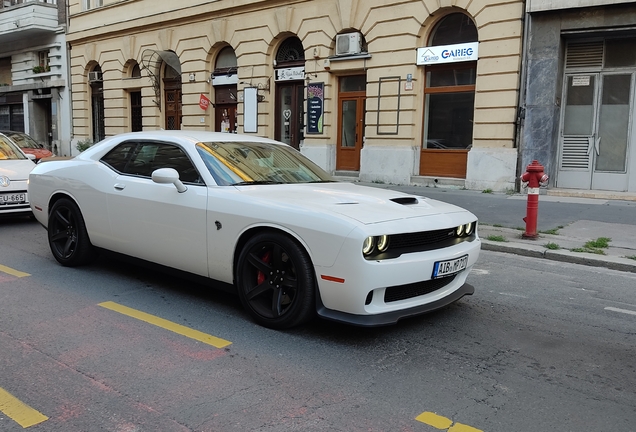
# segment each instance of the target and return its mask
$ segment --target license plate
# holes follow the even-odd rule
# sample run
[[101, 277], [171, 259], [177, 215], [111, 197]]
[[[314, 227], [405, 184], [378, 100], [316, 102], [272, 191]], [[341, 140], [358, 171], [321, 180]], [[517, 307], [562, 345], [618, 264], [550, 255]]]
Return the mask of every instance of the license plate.
[[7, 204], [26, 203], [27, 199], [26, 198], [26, 193], [18, 193], [8, 194], [4, 193], [6, 194], [0, 194], [0, 204]]
[[468, 255], [464, 256], [456, 259], [436, 262], [434, 266], [432, 278], [437, 278], [454, 274], [459, 272], [463, 270], [467, 267], [468, 259]]

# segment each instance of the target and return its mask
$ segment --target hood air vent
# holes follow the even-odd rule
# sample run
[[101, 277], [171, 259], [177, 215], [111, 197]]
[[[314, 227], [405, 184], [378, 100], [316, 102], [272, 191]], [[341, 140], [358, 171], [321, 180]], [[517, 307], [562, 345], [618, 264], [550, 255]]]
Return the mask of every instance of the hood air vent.
[[417, 204], [420, 202], [414, 197], [402, 197], [398, 198], [395, 198], [390, 200], [398, 204], [407, 205], [412, 205]]

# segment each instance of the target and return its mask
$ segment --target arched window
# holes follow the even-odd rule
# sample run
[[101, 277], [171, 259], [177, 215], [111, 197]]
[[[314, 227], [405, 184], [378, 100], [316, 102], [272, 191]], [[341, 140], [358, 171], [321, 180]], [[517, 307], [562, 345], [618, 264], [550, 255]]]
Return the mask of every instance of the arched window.
[[[461, 61], [459, 62], [426, 66], [425, 73], [425, 120], [424, 143], [423, 148], [430, 149], [469, 149], [472, 145], [476, 71], [477, 61]], [[450, 45], [472, 42], [476, 42], [478, 38], [477, 30], [472, 20], [467, 16], [461, 13], [452, 13], [441, 19], [434, 29], [431, 36], [429, 46]]]

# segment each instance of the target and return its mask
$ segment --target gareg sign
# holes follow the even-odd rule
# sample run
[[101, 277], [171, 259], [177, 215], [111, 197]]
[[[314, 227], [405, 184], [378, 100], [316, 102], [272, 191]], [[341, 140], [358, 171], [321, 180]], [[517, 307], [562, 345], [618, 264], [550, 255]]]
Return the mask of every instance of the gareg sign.
[[428, 65], [444, 63], [450, 63], [466, 61], [476, 61], [478, 58], [478, 42], [467, 43], [450, 45], [443, 45], [418, 48], [417, 53], [416, 65]]

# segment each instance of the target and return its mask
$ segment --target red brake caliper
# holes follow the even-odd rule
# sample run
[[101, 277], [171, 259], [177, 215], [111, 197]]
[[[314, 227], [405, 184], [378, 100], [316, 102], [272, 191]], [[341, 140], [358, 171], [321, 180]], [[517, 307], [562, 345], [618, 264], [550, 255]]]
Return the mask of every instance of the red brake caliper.
[[[262, 284], [265, 280], [266, 276], [263, 272], [259, 270], [257, 276], [257, 283], [258, 285]], [[261, 259], [264, 263], [269, 264], [271, 260], [271, 252], [267, 250]]]

